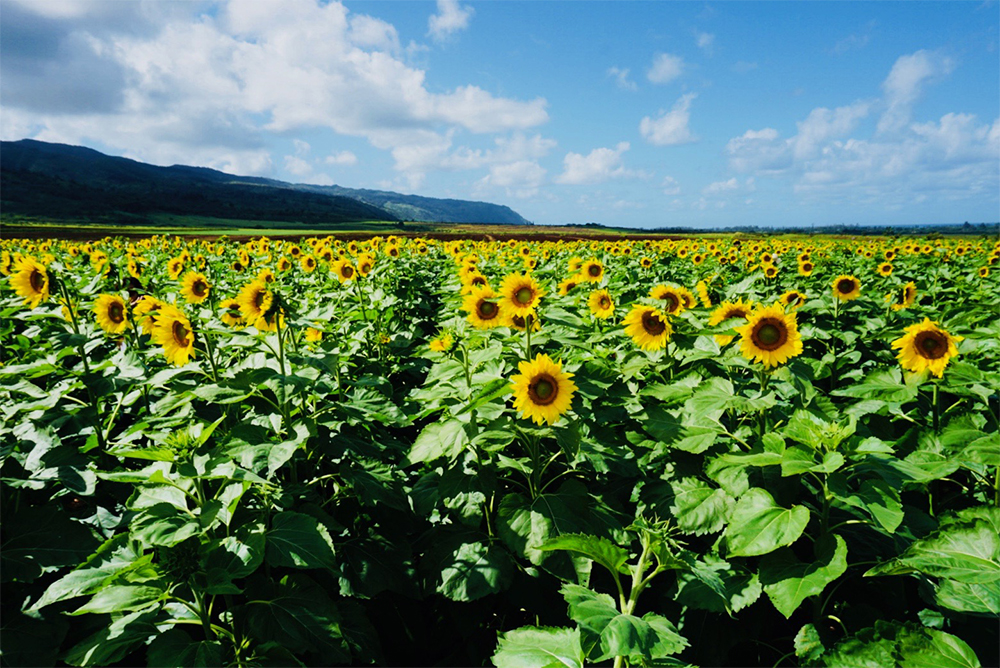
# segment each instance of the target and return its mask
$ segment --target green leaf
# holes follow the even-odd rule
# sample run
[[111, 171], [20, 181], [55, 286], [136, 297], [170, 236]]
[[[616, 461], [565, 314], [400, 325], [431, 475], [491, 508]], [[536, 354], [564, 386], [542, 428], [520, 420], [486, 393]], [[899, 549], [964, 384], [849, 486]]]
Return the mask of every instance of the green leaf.
[[981, 664], [975, 653], [969, 645], [956, 636], [939, 630], [927, 628], [901, 635], [898, 648], [900, 668], [980, 668]]
[[577, 553], [600, 564], [612, 572], [629, 574], [629, 570], [626, 564], [629, 557], [628, 551], [616, 545], [606, 538], [580, 534], [564, 534], [545, 541], [538, 549], [544, 551], [564, 550]]
[[670, 509], [681, 529], [696, 535], [700, 535], [717, 532], [723, 529], [735, 505], [735, 500], [724, 489], [711, 487], [693, 476], [671, 482], [674, 495], [674, 500]]
[[95, 593], [100, 587], [124, 570], [133, 568], [138, 560], [148, 563], [152, 557], [142, 558], [127, 545], [127, 534], [119, 534], [104, 544], [98, 554], [92, 555], [87, 564], [81, 566], [52, 583], [38, 600], [31, 606], [31, 610], [38, 610], [50, 604], [76, 597]]
[[767, 554], [780, 547], [792, 544], [801, 535], [809, 521], [809, 510], [800, 504], [787, 509], [777, 505], [769, 492], [760, 488], [751, 488], [736, 504], [725, 533], [729, 556], [751, 556]]
[[32, 582], [43, 573], [67, 566], [75, 566], [88, 556], [99, 544], [90, 528], [69, 518], [56, 503], [50, 503], [43, 506], [26, 507], [15, 513], [5, 513], [2, 540], [0, 544], [0, 581]]
[[513, 577], [514, 565], [508, 554], [500, 546], [489, 546], [479, 542], [468, 542], [460, 545], [443, 566], [436, 591], [454, 601], [471, 601], [502, 591], [508, 587]]
[[628, 614], [619, 614], [610, 620], [602, 632], [600, 639], [601, 655], [595, 658], [596, 662], [619, 656], [634, 658], [650, 659], [652, 649], [658, 639], [650, 625], [642, 619]]
[[799, 629], [794, 639], [794, 646], [795, 654], [798, 658], [803, 659], [805, 664], [814, 664], [819, 657], [823, 654], [825, 648], [817, 630], [813, 624], [806, 624]]
[[322, 655], [324, 664], [349, 663], [351, 659], [342, 634], [338, 609], [322, 588], [302, 573], [285, 576], [279, 583], [264, 582], [260, 589], [247, 592], [250, 599], [246, 604], [246, 623], [257, 642], [275, 641], [295, 653], [318, 652]]
[[160, 632], [153, 623], [158, 611], [136, 611], [114, 620], [108, 625], [69, 650], [62, 659], [71, 666], [105, 666], [115, 664], [127, 656], [134, 648], [150, 638], [158, 636]]
[[845, 540], [839, 536], [834, 536], [832, 540], [828, 536], [817, 548], [817, 560], [812, 563], [800, 562], [789, 548], [785, 548], [768, 555], [761, 560], [760, 569], [760, 577], [764, 591], [777, 609], [788, 619], [807, 597], [818, 595], [832, 582], [842, 575], [847, 569], [847, 548]]
[[976, 584], [964, 583], [946, 579], [940, 582], [935, 593], [936, 602], [943, 607], [960, 612], [981, 613], [996, 615], [1000, 615], [1000, 581], [983, 584]]
[[285, 566], [304, 569], [321, 568], [336, 570], [337, 566], [334, 553], [334, 543], [326, 527], [311, 515], [290, 511], [279, 513], [273, 517], [271, 527], [266, 536], [266, 561], [273, 566]]
[[406, 459], [406, 464], [411, 464], [434, 461], [441, 458], [454, 459], [469, 445], [469, 438], [466, 432], [464, 423], [456, 419], [452, 419], [442, 422], [437, 422], [427, 425], [417, 437], [409, 454]]
[[919, 385], [915, 384], [907, 384], [903, 382], [902, 375], [898, 367], [888, 370], [872, 372], [863, 382], [855, 384], [849, 387], [834, 391], [832, 395], [864, 399], [874, 399], [894, 403], [903, 403], [916, 400]]
[[176, 666], [191, 666], [195, 668], [210, 668], [225, 665], [223, 658], [223, 646], [217, 641], [194, 641], [187, 632], [179, 628], [175, 627], [163, 633], [151, 642], [147, 650], [147, 665], [151, 668], [172, 668]]
[[611, 620], [619, 614], [616, 603], [612, 597], [606, 594], [594, 592], [586, 587], [574, 584], [564, 584], [560, 590], [569, 607], [568, 616], [578, 624], [581, 630], [581, 641], [585, 654], [589, 655], [592, 649], [600, 643], [600, 636]]
[[131, 525], [130, 530], [133, 538], [140, 541], [147, 547], [159, 546], [170, 547], [200, 533], [202, 528], [198, 518], [181, 511], [169, 503], [157, 503], [144, 510]]
[[713, 612], [725, 612], [731, 615], [754, 603], [763, 592], [760, 580], [757, 574], [743, 570], [709, 553], [694, 562], [690, 570], [677, 574], [678, 590], [675, 598], [684, 605]]
[[579, 629], [535, 627], [523, 627], [506, 633], [499, 637], [498, 647], [491, 660], [496, 668], [583, 668], [584, 656], [580, 641]]
[[679, 653], [689, 646], [687, 639], [680, 635], [675, 625], [664, 617], [653, 613], [647, 613], [641, 618], [654, 632], [656, 639], [650, 650], [651, 657], [655, 660]]
[[98, 614], [141, 610], [150, 607], [165, 597], [165, 592], [158, 587], [137, 585], [111, 585], [97, 592], [90, 601], [70, 614], [77, 615], [91, 613]]

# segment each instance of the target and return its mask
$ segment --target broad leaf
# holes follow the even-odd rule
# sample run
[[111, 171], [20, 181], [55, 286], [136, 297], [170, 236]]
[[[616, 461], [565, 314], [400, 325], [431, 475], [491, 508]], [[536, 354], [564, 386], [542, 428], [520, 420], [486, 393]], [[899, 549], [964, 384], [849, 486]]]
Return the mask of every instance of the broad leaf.
[[777, 609], [788, 619], [793, 614], [805, 598], [819, 594], [832, 582], [842, 575], [847, 569], [847, 548], [845, 540], [839, 536], [834, 536], [832, 540], [828, 537], [819, 548], [816, 562], [810, 563], [800, 562], [788, 548], [781, 549], [768, 555], [761, 560], [760, 569], [760, 577], [764, 591]]
[[314, 568], [336, 569], [333, 541], [327, 529], [314, 517], [301, 513], [286, 511], [272, 517], [272, 525], [266, 536], [266, 561], [273, 566], [286, 566], [305, 569]]
[[580, 641], [580, 633], [578, 629], [532, 627], [523, 627], [503, 634], [499, 639], [498, 647], [491, 660], [496, 668], [583, 668], [584, 656]]
[[737, 502], [725, 533], [729, 556], [751, 556], [767, 554], [780, 547], [792, 544], [801, 535], [809, 521], [809, 510], [803, 506], [795, 506], [784, 508], [776, 504], [770, 493], [760, 488], [752, 488]]

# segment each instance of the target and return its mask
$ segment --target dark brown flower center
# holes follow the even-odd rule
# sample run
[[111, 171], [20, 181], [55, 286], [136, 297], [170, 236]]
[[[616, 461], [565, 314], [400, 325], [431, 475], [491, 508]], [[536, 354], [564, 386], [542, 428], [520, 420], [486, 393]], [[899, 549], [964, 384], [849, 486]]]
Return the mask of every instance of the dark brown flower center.
[[666, 330], [666, 325], [654, 312], [645, 312], [642, 317], [642, 324], [643, 328], [649, 335], [656, 336], [660, 335]]
[[178, 319], [172, 326], [172, 334], [177, 344], [185, 347], [189, 345], [188, 337], [189, 331]]
[[29, 277], [29, 281], [32, 288], [35, 292], [40, 292], [45, 288], [46, 282], [46, 277], [37, 269], [33, 269]]
[[778, 349], [786, 343], [788, 339], [788, 332], [784, 322], [781, 320], [773, 318], [764, 318], [755, 326], [752, 332], [752, 339], [754, 344], [759, 348], [768, 351], [772, 351]]
[[748, 317], [748, 313], [741, 309], [732, 309], [724, 313], [723, 321], [724, 320], [732, 318], [739, 317], [746, 319]]
[[610, 299], [606, 296], [602, 296], [599, 301], [599, 305], [601, 309], [609, 309], [611, 305]]
[[552, 403], [558, 395], [558, 382], [550, 374], [542, 373], [537, 376], [529, 383], [528, 390], [529, 397], [534, 404], [539, 405], [547, 405]]
[[810, 262], [803, 262], [802, 267], [803, 271], [807, 272], [811, 272], [813, 269], [813, 264]]
[[837, 287], [838, 291], [842, 294], [846, 294], [851, 293], [855, 288], [855, 284], [853, 280], [847, 279], [843, 279], [837, 283]]
[[677, 309], [679, 305], [679, 301], [673, 293], [668, 293], [663, 296], [663, 301], [665, 301], [667, 306], [667, 311], [672, 313]]
[[262, 309], [265, 297], [264, 291], [258, 290], [254, 296], [254, 303], [255, 309], [259, 311]]
[[192, 292], [195, 296], [202, 297], [206, 295], [208, 291], [208, 285], [204, 281], [200, 280], [196, 280], [192, 285]]
[[498, 313], [498, 308], [496, 304], [487, 300], [482, 300], [477, 303], [477, 308], [478, 316], [483, 320], [490, 320], [496, 317]]
[[346, 278], [350, 279], [353, 275], [354, 271], [353, 267], [349, 266], [344, 266], [342, 270], [342, 275]]
[[595, 264], [591, 264], [588, 268], [588, 274], [592, 277], [597, 277], [601, 275], [602, 269], [600, 265]]
[[918, 353], [924, 358], [933, 360], [938, 359], [944, 356], [948, 349], [948, 342], [945, 336], [939, 332], [931, 331], [924, 331], [917, 334], [915, 342], [915, 347]]
[[107, 313], [108, 319], [114, 323], [119, 324], [123, 322], [125, 317], [123, 305], [117, 302], [114, 302], [109, 305]]
[[516, 301], [522, 304], [529, 304], [532, 300], [533, 296], [533, 292], [530, 287], [524, 286], [526, 287], [522, 287], [516, 291], [515, 296]]

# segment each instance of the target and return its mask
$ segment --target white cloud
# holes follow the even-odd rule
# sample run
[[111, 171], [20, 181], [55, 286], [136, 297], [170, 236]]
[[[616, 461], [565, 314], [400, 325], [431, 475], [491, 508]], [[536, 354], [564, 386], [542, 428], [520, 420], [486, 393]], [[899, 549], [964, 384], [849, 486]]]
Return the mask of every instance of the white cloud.
[[516, 162], [495, 164], [490, 167], [489, 174], [478, 182], [477, 187], [492, 186], [505, 188], [508, 195], [520, 198], [527, 198], [537, 195], [539, 188], [544, 184], [547, 171], [536, 162], [531, 160], [522, 160]]
[[613, 148], [595, 148], [587, 155], [570, 152], [564, 158], [564, 171], [554, 180], [558, 183], [573, 185], [589, 185], [601, 183], [612, 179], [633, 176], [637, 176], [636, 172], [626, 169], [622, 163], [622, 155], [631, 148], [629, 142], [620, 142]]
[[846, 37], [838, 41], [832, 49], [833, 54], [839, 55], [851, 50], [865, 47], [871, 40], [873, 31], [877, 23], [874, 19], [864, 25], [861, 30]]
[[912, 54], [899, 57], [882, 85], [886, 108], [878, 123], [878, 132], [892, 132], [904, 128], [909, 121], [912, 107], [920, 95], [922, 87], [929, 81], [948, 74], [952, 71], [954, 64], [952, 60], [939, 53], [921, 50]]
[[475, 10], [470, 6], [461, 6], [457, 0], [437, 0], [437, 7], [438, 13], [431, 16], [428, 21], [428, 35], [437, 41], [443, 41], [456, 32], [467, 28]]
[[[287, 2], [230, 2], [214, 13], [199, 13], [180, 14], [174, 4], [154, 30], [124, 32], [120, 29], [80, 27], [88, 50], [122, 71], [121, 76], [107, 78], [113, 88], [94, 92], [108, 101], [70, 110], [3, 89], [4, 135], [12, 128], [30, 128], [30, 136], [107, 147], [156, 164], [187, 163], [258, 174], [273, 167], [264, 139], [268, 132], [291, 133], [319, 129], [366, 139], [372, 146], [392, 153], [396, 169], [410, 179], [422, 179], [422, 170], [452, 167], [464, 150], [453, 146], [457, 133], [504, 134], [530, 129], [548, 121], [546, 99], [521, 100], [495, 95], [471, 83], [442, 91], [428, 82], [426, 72], [404, 61], [395, 27], [378, 19], [349, 12], [340, 2], [298, 0]], [[438, 25], [441, 31], [460, 28], [459, 16], [471, 16], [470, 9], [444, 1]], [[28, 8], [45, 5], [49, 12], [77, 12], [70, 3], [63, 9], [33, 2]], [[5, 60], [2, 80], [9, 83], [12, 64]]]
[[684, 67], [683, 59], [675, 55], [665, 53], [661, 53], [656, 55], [650, 68], [647, 72], [647, 77], [652, 83], [659, 84], [665, 84], [677, 78], [682, 74]]
[[870, 105], [866, 102], [857, 102], [851, 105], [838, 108], [832, 111], [826, 108], [815, 108], [805, 120], [797, 123], [798, 133], [793, 142], [793, 150], [795, 158], [799, 160], [809, 157], [815, 154], [823, 143], [833, 138], [845, 135], [854, 130], [860, 120], [868, 115]]
[[677, 100], [669, 112], [662, 112], [658, 118], [645, 117], [641, 120], [639, 128], [642, 135], [649, 143], [660, 146], [681, 144], [693, 142], [697, 139], [691, 132], [688, 126], [690, 118], [689, 109], [692, 101], [696, 96], [695, 92], [684, 95]]
[[681, 193], [681, 189], [676, 179], [670, 176], [665, 176], [662, 183], [661, 188], [664, 194], [670, 196], [676, 196]]
[[325, 164], [340, 165], [353, 165], [357, 164], [358, 160], [357, 156], [351, 151], [344, 150], [327, 155], [324, 160]]
[[309, 162], [297, 156], [287, 155], [285, 158], [285, 170], [297, 176], [304, 176], [310, 174], [312, 171], [312, 167]]
[[695, 35], [696, 39], [696, 43], [699, 48], [711, 54], [714, 46], [715, 35], [710, 33], [696, 31]]
[[302, 140], [298, 139], [293, 139], [293, 145], [295, 149], [295, 155], [304, 155], [308, 154], [311, 148], [310, 144]]
[[633, 81], [629, 79], [630, 68], [620, 68], [616, 66], [612, 66], [607, 71], [608, 76], [615, 78], [617, 85], [624, 90], [633, 91], [638, 91], [638, 85]]
[[702, 190], [702, 195], [719, 195], [731, 193], [735, 191], [746, 192], [752, 192], [756, 190], [755, 181], [754, 177], [749, 177], [741, 183], [738, 178], [733, 177], [725, 181], [719, 181], [711, 183]]

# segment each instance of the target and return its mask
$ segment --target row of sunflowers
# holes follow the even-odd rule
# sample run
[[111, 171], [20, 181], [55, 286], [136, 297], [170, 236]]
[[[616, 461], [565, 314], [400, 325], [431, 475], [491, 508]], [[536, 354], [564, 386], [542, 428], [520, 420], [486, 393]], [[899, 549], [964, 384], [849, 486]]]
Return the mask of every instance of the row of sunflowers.
[[0, 241], [2, 464], [4, 654], [12, 665], [310, 665], [361, 664], [541, 666], [623, 665], [991, 665], [998, 662], [996, 618], [1000, 613], [1000, 397], [1000, 295], [994, 274], [1000, 242], [984, 238], [754, 238], [739, 236], [549, 241], [442, 240], [405, 237], [215, 240], [168, 237]]

